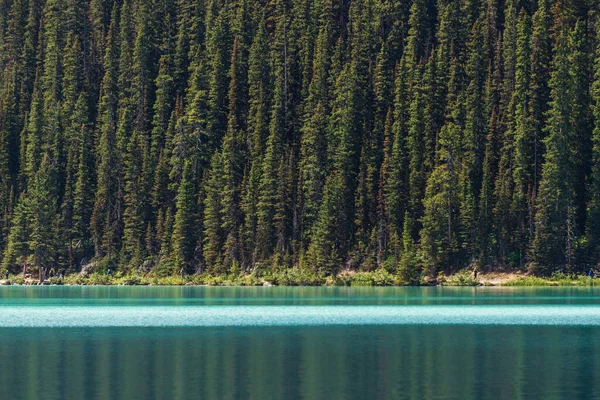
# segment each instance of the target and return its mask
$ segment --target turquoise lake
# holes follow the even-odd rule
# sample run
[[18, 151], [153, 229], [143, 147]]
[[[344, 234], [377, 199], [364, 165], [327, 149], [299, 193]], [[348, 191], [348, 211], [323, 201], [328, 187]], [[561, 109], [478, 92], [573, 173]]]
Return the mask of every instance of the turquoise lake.
[[600, 398], [600, 288], [327, 288], [150, 287], [0, 286], [0, 399], [405, 399], [563, 399]]

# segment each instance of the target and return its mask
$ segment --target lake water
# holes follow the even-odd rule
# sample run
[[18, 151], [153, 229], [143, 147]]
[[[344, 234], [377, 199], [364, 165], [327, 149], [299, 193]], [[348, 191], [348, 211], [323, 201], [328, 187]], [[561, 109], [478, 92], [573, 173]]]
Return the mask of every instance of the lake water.
[[346, 398], [367, 399], [506, 399], [533, 398], [556, 399], [600, 398], [600, 289], [586, 288], [350, 288], [113, 287], [12, 287], [0, 287], [0, 399], [342, 399]]

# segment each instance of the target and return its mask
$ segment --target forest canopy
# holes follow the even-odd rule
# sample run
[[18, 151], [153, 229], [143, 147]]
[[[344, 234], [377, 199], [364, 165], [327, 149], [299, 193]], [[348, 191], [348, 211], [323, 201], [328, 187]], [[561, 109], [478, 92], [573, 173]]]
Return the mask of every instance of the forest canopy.
[[422, 272], [453, 271], [473, 265], [522, 268], [539, 273], [588, 268], [600, 263], [600, 5], [593, 0], [1, 0], [0, 11], [0, 269], [63, 267], [75, 271], [90, 260], [125, 271], [222, 273], [274, 267], [305, 268], [331, 275], [343, 269], [372, 270], [382, 266], [411, 280]]

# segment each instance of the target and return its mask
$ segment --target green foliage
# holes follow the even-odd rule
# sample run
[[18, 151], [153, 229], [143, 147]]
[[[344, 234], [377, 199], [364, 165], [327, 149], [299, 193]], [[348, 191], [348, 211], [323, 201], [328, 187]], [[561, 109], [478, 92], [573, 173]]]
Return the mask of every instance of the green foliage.
[[119, 284], [130, 286], [135, 285], [142, 285], [144, 282], [142, 278], [137, 275], [126, 275], [118, 280]]
[[477, 286], [481, 283], [477, 280], [473, 276], [470, 272], [464, 270], [456, 274], [444, 279], [440, 279], [440, 284], [447, 286]]
[[181, 272], [212, 284], [258, 284], [271, 274], [287, 284], [353, 283], [342, 271], [357, 273], [355, 284], [390, 284], [383, 270], [405, 283], [416, 284], [439, 273], [453, 273], [475, 263], [492, 268], [536, 266], [536, 273], [549, 275], [559, 267], [578, 272], [600, 263], [600, 16], [589, 1], [277, 1], [77, 1], [8, 1], [0, 10], [0, 245], [5, 268], [67, 267], [72, 270], [90, 262], [100, 270], [127, 271], [122, 282], [184, 284], [170, 279]]
[[559, 273], [553, 273], [550, 277], [542, 278], [544, 277], [531, 276], [519, 277], [502, 284], [505, 286], [600, 286], [600, 281], [597, 279], [588, 277], [587, 275], [583, 275]]
[[22, 285], [25, 283], [25, 279], [21, 276], [17, 275], [15, 276], [11, 276], [9, 277], [9, 281], [11, 285]]
[[558, 43], [557, 52], [553, 61], [553, 70], [549, 85], [551, 89], [551, 101], [548, 116], [547, 135], [544, 141], [546, 150], [542, 173], [536, 218], [536, 232], [533, 244], [535, 261], [544, 266], [565, 265], [572, 269], [575, 262], [574, 246], [576, 227], [576, 193], [575, 189], [576, 169], [576, 138], [577, 132], [572, 117], [576, 103], [575, 90], [569, 59], [573, 50], [572, 38], [568, 27], [564, 25], [565, 21], [558, 21], [556, 34]]
[[401, 284], [405, 284], [400, 279], [383, 268], [380, 268], [373, 271], [352, 273], [343, 273], [328, 282], [330, 283], [328, 284], [342, 286], [392, 286]]
[[63, 280], [59, 277], [50, 277], [49, 279], [48, 277], [48, 282], [52, 285], [62, 285], [64, 284]]
[[110, 276], [105, 273], [93, 273], [87, 277], [86, 282], [87, 285], [108, 285], [113, 283], [113, 277]]
[[270, 275], [264, 277], [264, 280], [275, 285], [290, 286], [321, 286], [325, 281], [322, 275], [305, 269], [293, 268], [288, 269], [282, 269], [273, 271]]
[[173, 257], [174, 269], [186, 268], [192, 260], [195, 242], [194, 227], [196, 199], [195, 201], [191, 167], [189, 161], [185, 167], [183, 175], [176, 198], [176, 212], [173, 227], [173, 231], [171, 239], [173, 248], [172, 253]]

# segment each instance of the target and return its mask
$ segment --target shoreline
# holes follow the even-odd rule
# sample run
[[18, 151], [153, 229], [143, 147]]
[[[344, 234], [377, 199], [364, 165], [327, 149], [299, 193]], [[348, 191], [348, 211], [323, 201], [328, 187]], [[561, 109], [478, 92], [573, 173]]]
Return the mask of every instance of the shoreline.
[[259, 277], [253, 274], [212, 276], [208, 275], [188, 275], [183, 279], [179, 276], [167, 276], [163, 277], [115, 274], [111, 275], [95, 273], [84, 277], [79, 274], [67, 275], [63, 278], [53, 277], [42, 282], [31, 277], [24, 278], [20, 275], [13, 275], [6, 279], [0, 279], [0, 286], [117, 286], [204, 286], [255, 287], [292, 286], [361, 287], [431, 287], [442, 286], [457, 287], [461, 286], [480, 287], [586, 287], [600, 286], [600, 279], [591, 278], [586, 275], [564, 274], [555, 274], [549, 277], [540, 277], [527, 274], [520, 271], [478, 273], [476, 280], [472, 274], [464, 271], [448, 275], [439, 275], [435, 280], [423, 276], [419, 282], [402, 282], [398, 276], [381, 270], [367, 272], [345, 271], [335, 277], [323, 277], [313, 273], [288, 271], [270, 274]]

